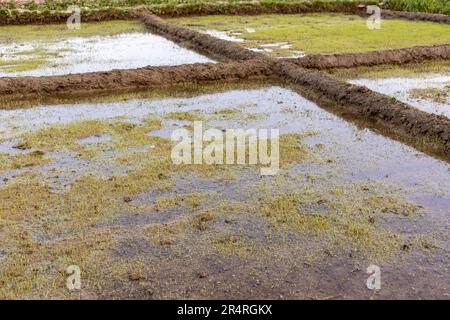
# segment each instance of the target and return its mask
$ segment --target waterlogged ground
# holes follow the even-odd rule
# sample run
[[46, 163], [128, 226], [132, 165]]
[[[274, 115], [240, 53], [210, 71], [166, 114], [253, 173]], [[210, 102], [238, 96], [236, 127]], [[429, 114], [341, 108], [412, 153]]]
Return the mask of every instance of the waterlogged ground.
[[57, 75], [98, 71], [106, 71], [114, 69], [125, 69], [149, 66], [177, 65], [192, 63], [212, 62], [208, 58], [181, 47], [162, 37], [154, 35], [146, 31], [143, 25], [135, 21], [110, 21], [95, 23], [82, 23], [80, 30], [69, 30], [65, 24], [59, 25], [46, 25], [4, 26], [0, 27], [0, 76], [34, 76]]
[[400, 66], [368, 68], [357, 68], [353, 70], [335, 70], [331, 72], [337, 76], [347, 80], [351, 83], [368, 87], [369, 89], [394, 97], [399, 100], [415, 107], [423, 111], [445, 116], [450, 118], [450, 63], [447, 61], [439, 62], [415, 64]]
[[[0, 297], [5, 298], [239, 298], [448, 298], [448, 204], [450, 200], [450, 166], [402, 144], [347, 122], [323, 110], [294, 91], [268, 84], [211, 87], [171, 97], [154, 97], [145, 93], [73, 103], [37, 106], [33, 108], [0, 111]], [[193, 121], [202, 121], [204, 128], [280, 129], [281, 170], [277, 175], [261, 177], [260, 166], [214, 165], [173, 165], [170, 156], [172, 144], [169, 138], [174, 129], [192, 130]], [[82, 290], [71, 294], [65, 287], [67, 266], [76, 264], [82, 269]], [[381, 266], [383, 288], [377, 293], [366, 288], [366, 269], [371, 263]]]
[[441, 44], [450, 42], [450, 25], [436, 23], [400, 20], [382, 20], [381, 29], [369, 29], [367, 25], [367, 19], [355, 15], [333, 14], [307, 14], [285, 15], [267, 14], [269, 15], [245, 16], [233, 16], [213, 15], [209, 16], [174, 18], [169, 21], [183, 24], [226, 40], [237, 42], [253, 50], [263, 52], [276, 57], [298, 57], [305, 54], [322, 53], [340, 53], [363, 52], [408, 47], [419, 45]]

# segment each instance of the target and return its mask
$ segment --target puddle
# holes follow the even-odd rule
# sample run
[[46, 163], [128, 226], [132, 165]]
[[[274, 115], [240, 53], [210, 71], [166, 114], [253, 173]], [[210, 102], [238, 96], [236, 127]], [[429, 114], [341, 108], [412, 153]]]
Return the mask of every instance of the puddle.
[[203, 32], [219, 39], [228, 41], [232, 42], [236, 42], [241, 43], [245, 40], [237, 37], [241, 34], [239, 33], [234, 33], [230, 32], [230, 33], [224, 31], [214, 30], [207, 30]]
[[[111, 35], [105, 34], [101, 35], [53, 37], [38, 39], [17, 40], [0, 42], [0, 76], [43, 76], [100, 71], [107, 71], [115, 69], [124, 69], [139, 68], [147, 66], [166, 66], [199, 63], [214, 62], [206, 57], [184, 48], [162, 37], [143, 31], [138, 32], [129, 32]], [[42, 26], [42, 32], [48, 26]]]
[[445, 87], [450, 86], [450, 75], [442, 75], [437, 74], [414, 78], [411, 77], [405, 78], [400, 77], [367, 79], [365, 78], [350, 80], [350, 83], [368, 87], [369, 89], [394, 97], [399, 100], [415, 107], [423, 111], [440, 115], [443, 115], [450, 118], [450, 95], [440, 97], [438, 101], [424, 97], [414, 95], [415, 90], [420, 89], [433, 89], [444, 90]]
[[8, 140], [0, 142], [0, 153], [16, 154], [25, 153], [29, 152], [29, 150], [23, 150], [16, 148], [17, 145], [20, 141], [16, 139], [11, 139], [13, 140]]

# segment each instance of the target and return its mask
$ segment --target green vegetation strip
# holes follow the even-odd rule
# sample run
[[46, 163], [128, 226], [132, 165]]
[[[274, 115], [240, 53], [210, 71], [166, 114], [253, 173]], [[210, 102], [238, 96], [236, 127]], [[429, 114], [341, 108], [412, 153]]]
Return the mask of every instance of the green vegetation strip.
[[[169, 21], [182, 24], [201, 31], [210, 30], [217, 30], [235, 34], [237, 38], [245, 39], [245, 46], [251, 48], [260, 47], [273, 49], [272, 56], [285, 56], [296, 50], [310, 54], [319, 53], [352, 53], [403, 48], [412, 46], [442, 44], [450, 43], [450, 26], [431, 22], [396, 20], [383, 20], [381, 30], [370, 30], [366, 24], [366, 19], [355, 15], [334, 14], [327, 13], [323, 14], [288, 15], [273, 14], [254, 16], [232, 16], [214, 15], [198, 17], [187, 17], [171, 19]], [[288, 44], [293, 47], [287, 49], [274, 45], [281, 42]]]

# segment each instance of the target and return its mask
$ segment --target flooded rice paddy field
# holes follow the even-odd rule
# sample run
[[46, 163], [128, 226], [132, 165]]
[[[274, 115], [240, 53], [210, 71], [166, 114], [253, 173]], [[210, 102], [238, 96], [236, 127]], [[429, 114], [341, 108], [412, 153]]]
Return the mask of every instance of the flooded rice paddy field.
[[114, 69], [126, 69], [153, 66], [177, 65], [193, 63], [213, 62], [206, 57], [186, 49], [164, 38], [147, 32], [142, 24], [136, 21], [113, 21], [115, 22], [82, 23], [80, 29], [69, 30], [65, 24], [57, 25], [40, 25], [6, 26], [0, 27], [0, 76], [39, 76], [58, 75], [99, 71], [108, 71]]
[[[171, 298], [347, 298], [356, 297], [427, 298], [448, 296], [448, 212], [450, 200], [450, 165], [381, 135], [347, 122], [305, 99], [292, 88], [284, 88], [274, 83], [259, 83], [199, 88], [189, 90], [190, 94], [156, 97], [141, 94], [60, 104], [40, 105], [33, 108], [0, 111], [0, 296], [4, 298]], [[233, 128], [280, 128], [280, 172], [274, 176], [261, 176], [260, 167], [245, 165], [174, 165], [170, 157], [173, 144], [169, 138], [174, 129], [192, 130], [193, 121], [202, 121], [204, 128], [228, 129]], [[65, 288], [65, 269], [74, 263], [82, 269], [83, 290], [70, 294]], [[380, 265], [382, 272], [382, 290], [376, 293], [365, 288], [366, 268], [371, 264]]]
[[450, 61], [432, 62], [405, 65], [401, 66], [365, 67], [352, 70], [335, 70], [331, 72], [337, 76], [354, 84], [368, 87], [370, 89], [392, 97], [426, 112], [442, 115], [450, 118]]
[[255, 51], [262, 52], [275, 57], [300, 57], [306, 54], [323, 53], [349, 53], [364, 52], [409, 47], [417, 45], [443, 44], [450, 42], [450, 26], [432, 22], [397, 20], [382, 20], [381, 29], [370, 30], [367, 26], [367, 19], [356, 15], [334, 14], [298, 14], [286, 15], [269, 14], [253, 16], [230, 16], [216, 15], [196, 17], [188, 17], [168, 19], [173, 22], [185, 25], [225, 40], [233, 41]]

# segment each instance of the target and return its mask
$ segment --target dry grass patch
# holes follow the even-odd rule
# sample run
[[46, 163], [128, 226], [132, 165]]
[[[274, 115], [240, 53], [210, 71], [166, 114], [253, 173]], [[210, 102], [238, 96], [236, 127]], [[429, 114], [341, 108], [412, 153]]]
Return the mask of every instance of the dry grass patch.
[[39, 151], [34, 151], [34, 152], [18, 154], [12, 154], [14, 155], [4, 153], [0, 153], [0, 172], [4, 171], [8, 171], [13, 169], [17, 169], [29, 167], [34, 167], [40, 165], [46, 164], [50, 161], [43, 152]]
[[202, 120], [202, 117], [196, 113], [195, 112], [185, 111], [177, 111], [173, 112], [170, 112], [164, 115], [164, 118], [169, 119], [183, 121], [198, 121]]

